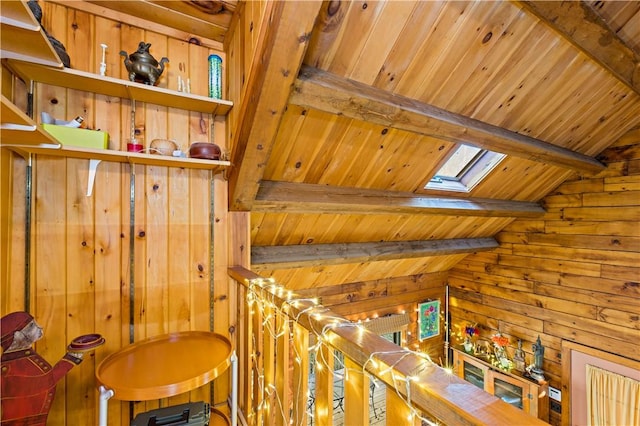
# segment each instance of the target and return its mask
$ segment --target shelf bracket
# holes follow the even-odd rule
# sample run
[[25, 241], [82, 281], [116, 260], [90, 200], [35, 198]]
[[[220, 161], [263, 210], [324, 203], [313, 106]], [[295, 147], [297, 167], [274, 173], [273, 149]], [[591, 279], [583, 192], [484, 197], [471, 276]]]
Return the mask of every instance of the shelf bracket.
[[89, 162], [89, 174], [88, 179], [87, 196], [91, 196], [93, 191], [95, 181], [95, 177], [98, 165], [102, 161], [98, 159], [90, 159]]

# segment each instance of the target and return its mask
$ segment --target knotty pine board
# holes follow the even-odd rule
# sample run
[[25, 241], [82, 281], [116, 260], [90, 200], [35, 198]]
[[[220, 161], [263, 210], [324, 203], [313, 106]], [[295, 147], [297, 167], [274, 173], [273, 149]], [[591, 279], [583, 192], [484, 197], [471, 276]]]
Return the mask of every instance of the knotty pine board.
[[[394, 49], [394, 53], [412, 58], [412, 62], [395, 69], [389, 57], [385, 64], [385, 76], [393, 77], [394, 89], [403, 94], [420, 93], [419, 83], [414, 82], [410, 90], [403, 80], [402, 70], [432, 64], [428, 71], [435, 79], [447, 77], [441, 85], [437, 79], [424, 96], [424, 101], [456, 110], [466, 115], [481, 115], [502, 124], [518, 129], [526, 128], [525, 120], [531, 121], [534, 116], [542, 124], [545, 116], [560, 117], [562, 110], [552, 105], [539, 105], [531, 94], [533, 90], [551, 93], [564, 90], [570, 96], [585, 96], [579, 92], [573, 67], [579, 65], [584, 59], [565, 41], [530, 16], [518, 9], [515, 4], [494, 4], [488, 20], [482, 21], [482, 17], [487, 15], [488, 5], [443, 5], [431, 4], [423, 10], [416, 8], [415, 13], [423, 14], [423, 22], [430, 19], [437, 24], [422, 45], [410, 50]], [[349, 48], [357, 46], [360, 39], [374, 39], [381, 34], [372, 26], [370, 31], [355, 31], [343, 36], [350, 41]], [[526, 46], [508, 45], [497, 35], [503, 33], [532, 43]], [[570, 140], [572, 132], [586, 136], [586, 129], [565, 126], [562, 135], [558, 134], [558, 139]], [[507, 98], [494, 89], [499, 79], [500, 84], [513, 88], [513, 96]], [[581, 102], [582, 111], [577, 109], [571, 114], [598, 114], [594, 109], [589, 109], [590, 102]], [[598, 97], [609, 94], [602, 86], [594, 86], [589, 96]], [[473, 25], [473, 31], [462, 26], [468, 19], [484, 23], [479, 30]], [[368, 15], [369, 19], [384, 23], [384, 19], [365, 12], [359, 13], [359, 20]], [[601, 74], [595, 69], [595, 74], [583, 83], [590, 84]], [[472, 40], [476, 40], [471, 49], [458, 49]], [[331, 45], [324, 45], [327, 57], [332, 54]], [[446, 66], [455, 65], [453, 73], [444, 71]], [[396, 46], [405, 46], [401, 37], [395, 41]], [[557, 104], [561, 108], [569, 108], [568, 104]], [[364, 58], [358, 50], [354, 57]], [[553, 60], [553, 53], [563, 53]], [[477, 86], [474, 81], [483, 81], [483, 85]], [[546, 59], [535, 66], [541, 56]], [[317, 43], [310, 46], [310, 50], [317, 48]], [[429, 78], [422, 78], [426, 82], [435, 81]], [[459, 57], [459, 62], [447, 62]], [[442, 99], [438, 98], [439, 93], [446, 94]], [[468, 74], [472, 70], [476, 80]], [[504, 121], [516, 119], [511, 123]]]
[[[88, 168], [87, 159], [67, 159], [38, 155], [34, 160], [34, 204], [32, 246], [32, 311], [45, 329], [45, 337], [38, 347], [44, 357], [52, 361], [63, 353], [68, 341], [78, 334], [98, 331], [106, 338], [107, 343], [71, 372], [65, 384], [60, 384], [50, 417], [53, 423], [93, 424], [97, 415], [96, 401], [83, 390], [95, 390], [94, 367], [108, 354], [129, 343], [129, 282], [135, 280], [134, 332], [136, 340], [155, 333], [185, 328], [208, 329], [210, 261], [209, 226], [210, 214], [210, 172], [184, 169], [102, 162], [98, 168], [93, 196], [85, 197]], [[107, 41], [108, 76], [126, 77], [119, 50], [133, 51], [141, 39], [152, 43], [152, 53], [159, 58], [168, 55], [169, 45], [183, 56], [175, 62], [176, 67], [181, 63], [191, 81], [192, 93], [207, 94], [206, 58], [214, 50], [170, 39], [166, 36], [58, 5], [46, 2], [44, 6], [45, 27], [65, 45], [75, 68], [97, 73], [101, 52], [99, 45], [87, 46], [85, 40]], [[88, 126], [108, 131], [111, 137], [109, 148], [123, 150], [130, 136], [131, 101], [39, 84], [36, 88], [35, 117], [39, 122], [39, 111], [46, 111], [57, 118], [68, 119], [82, 114]], [[137, 103], [136, 124], [139, 138], [148, 144], [153, 137], [175, 137], [185, 149], [191, 141], [210, 141], [212, 117], [205, 115]], [[24, 208], [20, 209], [20, 200], [24, 200], [25, 160], [11, 153], [13, 188], [12, 232], [12, 282], [24, 282], [23, 271], [17, 265], [24, 264], [23, 240]], [[226, 241], [226, 181], [220, 178], [216, 184], [217, 245]], [[136, 199], [134, 233], [129, 235], [129, 184], [131, 167], [134, 167]], [[22, 309], [23, 289], [17, 286], [2, 295], [8, 309]], [[128, 422], [130, 404], [112, 402], [109, 406], [110, 417]], [[222, 119], [214, 129], [216, 142], [224, 148], [227, 130]], [[215, 271], [217, 291], [226, 290], [226, 267]], [[229, 313], [216, 318], [216, 327], [221, 332], [228, 329]], [[129, 244], [132, 238], [135, 246], [134, 271], [129, 270]], [[208, 399], [209, 386], [191, 393], [191, 398]], [[135, 404], [134, 414], [157, 406], [158, 402]], [[228, 297], [220, 297], [216, 302], [220, 312], [228, 311]], [[16, 84], [16, 102], [21, 105], [25, 88]], [[190, 396], [182, 396], [162, 403], [185, 401]], [[176, 83], [161, 79], [161, 83], [175, 89]], [[217, 270], [227, 260], [215, 258]]]
[[[95, 314], [96, 304], [100, 303], [99, 295], [95, 293], [95, 263], [97, 252], [95, 237], [95, 199], [86, 196], [87, 191], [88, 173], [87, 160], [67, 159], [66, 199], [67, 203], [66, 226], [67, 245], [66, 249], [67, 263], [73, 260], [74, 266], [67, 269], [66, 279], [67, 309], [68, 318], [66, 322], [67, 341], [77, 336], [90, 333], [97, 329]], [[73, 33], [67, 33], [64, 44], [68, 51], [79, 51], [87, 48], [86, 43], [80, 42], [91, 38], [91, 30], [93, 26], [93, 17], [85, 13], [72, 13], [67, 10], [67, 22], [73, 22]], [[66, 403], [67, 422], [79, 424], [91, 423], [97, 417], [97, 408], [92, 400], [81, 395], [70, 395]], [[95, 123], [95, 101], [86, 102], [81, 91], [67, 89], [65, 118], [70, 113], [90, 117], [89, 122]], [[70, 389], [82, 387], [84, 383], [94, 382], [96, 364], [94, 357], [87, 357], [81, 365], [80, 374], [69, 375], [67, 385]], [[90, 59], [92, 55], [74, 55], [73, 66], [80, 69], [87, 69], [91, 66]]]
[[[637, 244], [638, 232], [634, 187], [623, 184], [604, 189], [604, 179], [635, 183], [637, 175], [627, 176], [627, 163], [634, 161], [634, 147], [621, 146], [604, 152], [603, 157], [617, 160], [600, 175], [591, 179], [568, 182], [557, 189], [552, 197], [552, 208], [543, 221], [517, 220], [504, 229], [498, 238], [502, 245], [496, 258], [486, 253], [469, 256], [449, 273], [452, 297], [451, 308], [454, 328], [469, 322], [482, 324], [485, 334], [490, 335], [497, 329], [512, 336], [512, 342], [521, 337], [526, 351], [540, 334], [545, 348], [545, 371], [553, 386], [562, 386], [559, 352], [564, 339], [622, 354], [633, 359], [640, 357], [637, 346], [629, 343], [637, 333], [640, 308], [638, 288], [628, 283], [637, 281], [640, 270], [637, 266]], [[577, 196], [582, 201], [587, 198], [600, 207], [573, 207]]]

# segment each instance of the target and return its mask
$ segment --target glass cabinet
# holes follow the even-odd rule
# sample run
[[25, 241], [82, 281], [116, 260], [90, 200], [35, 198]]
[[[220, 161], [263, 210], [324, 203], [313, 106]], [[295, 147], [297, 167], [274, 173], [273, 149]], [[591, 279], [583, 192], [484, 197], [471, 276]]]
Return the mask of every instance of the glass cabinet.
[[453, 347], [453, 365], [454, 373], [465, 380], [510, 404], [548, 423], [549, 417], [548, 386], [546, 382], [538, 382], [531, 379], [514, 370], [506, 371], [498, 368], [483, 359], [478, 358], [459, 349]]
[[473, 384], [481, 389], [485, 389], [485, 376], [488, 369], [480, 365], [466, 360], [462, 362], [462, 375], [460, 375], [463, 379]]
[[493, 394], [497, 397], [501, 398], [504, 401], [520, 409], [523, 409], [523, 393], [524, 389], [520, 383], [515, 384], [505, 380], [505, 377], [492, 377], [492, 383], [489, 385], [493, 387]]

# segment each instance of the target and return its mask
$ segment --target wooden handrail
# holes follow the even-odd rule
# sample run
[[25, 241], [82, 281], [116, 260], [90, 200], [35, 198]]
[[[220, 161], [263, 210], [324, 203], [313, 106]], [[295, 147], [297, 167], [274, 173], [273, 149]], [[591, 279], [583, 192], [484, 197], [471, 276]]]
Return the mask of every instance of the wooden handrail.
[[442, 423], [452, 425], [489, 425], [512, 424], [542, 425], [546, 424], [494, 396], [459, 378], [417, 353], [402, 348], [351, 322], [308, 299], [297, 299], [285, 289], [242, 267], [231, 267], [228, 271], [229, 276], [255, 293], [257, 289], [269, 303], [284, 312], [299, 325], [321, 337], [324, 343], [345, 355], [352, 362], [387, 385], [393, 392], [406, 401], [419, 412]]

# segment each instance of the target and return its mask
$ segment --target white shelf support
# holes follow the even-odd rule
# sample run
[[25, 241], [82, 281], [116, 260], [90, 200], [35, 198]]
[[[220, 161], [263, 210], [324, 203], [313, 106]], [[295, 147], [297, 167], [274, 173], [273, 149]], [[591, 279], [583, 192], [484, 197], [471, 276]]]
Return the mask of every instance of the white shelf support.
[[88, 179], [87, 196], [91, 196], [92, 194], [95, 182], [95, 177], [98, 165], [102, 161], [98, 159], [90, 159], [89, 162], [89, 174]]

